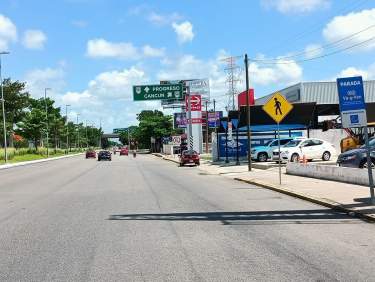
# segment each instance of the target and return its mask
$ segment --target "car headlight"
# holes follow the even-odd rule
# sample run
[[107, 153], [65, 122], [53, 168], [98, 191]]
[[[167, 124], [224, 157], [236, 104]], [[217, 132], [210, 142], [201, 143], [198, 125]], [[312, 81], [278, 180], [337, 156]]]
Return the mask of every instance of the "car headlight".
[[289, 151], [284, 151], [285, 154], [289, 154]]
[[353, 160], [356, 159], [357, 156], [355, 155], [348, 155], [350, 156], [346, 156], [342, 159], [347, 161], [349, 160]]

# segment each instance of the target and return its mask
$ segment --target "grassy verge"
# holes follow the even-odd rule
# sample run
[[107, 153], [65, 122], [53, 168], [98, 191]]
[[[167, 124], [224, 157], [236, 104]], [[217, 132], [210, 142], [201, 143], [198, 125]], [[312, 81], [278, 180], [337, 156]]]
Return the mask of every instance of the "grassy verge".
[[[29, 161], [44, 159], [47, 159], [46, 155], [34, 154], [25, 154], [23, 155], [15, 156], [10, 160], [8, 160], [8, 163], [15, 163]], [[59, 152], [49, 157], [52, 158], [56, 158], [54, 157], [64, 156], [65, 154], [61, 152]], [[0, 160], [0, 165], [5, 164], [5, 162], [4, 160]], [[68, 154], [75, 154], [78, 152], [72, 152]]]

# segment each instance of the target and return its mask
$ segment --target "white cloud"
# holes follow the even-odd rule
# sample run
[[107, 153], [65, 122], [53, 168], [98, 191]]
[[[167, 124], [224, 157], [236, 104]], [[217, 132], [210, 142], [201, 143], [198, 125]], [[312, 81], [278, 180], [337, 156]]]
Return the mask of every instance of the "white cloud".
[[262, 66], [255, 62], [249, 63], [249, 70], [251, 78], [251, 83], [261, 85], [284, 84], [290, 84], [298, 82], [302, 80], [303, 71], [302, 67], [292, 60], [288, 60], [280, 58], [280, 59], [276, 61], [274, 65], [266, 66]]
[[44, 44], [45, 44], [47, 40], [47, 36], [40, 30], [26, 30], [24, 33], [23, 40], [22, 42], [25, 47], [29, 49], [39, 49], [39, 50], [44, 48]]
[[164, 57], [165, 55], [165, 49], [163, 48], [154, 48], [148, 45], [145, 45], [143, 48], [143, 55], [146, 57]]
[[84, 28], [88, 26], [88, 22], [83, 20], [74, 20], [70, 23], [74, 26], [78, 28]]
[[177, 35], [178, 42], [180, 43], [191, 42], [195, 36], [193, 30], [193, 26], [189, 21], [185, 21], [179, 24], [178, 24], [174, 22], [173, 21], [172, 26], [174, 30]]
[[[325, 39], [329, 42], [333, 42], [349, 36], [360, 31], [366, 30], [358, 34], [345, 40], [345, 46], [349, 46], [357, 44], [367, 40], [375, 36], [375, 8], [368, 10], [364, 10], [360, 12], [355, 12], [342, 16], [337, 16], [332, 19], [326, 26], [323, 31], [323, 35]], [[356, 48], [358, 50], [370, 50], [375, 48], [375, 39], [365, 44]]]
[[110, 42], [104, 39], [93, 39], [88, 41], [86, 54], [90, 57], [95, 58], [113, 58], [133, 60], [139, 59], [145, 57], [160, 57], [164, 56], [165, 48], [155, 48], [148, 45], [143, 46], [142, 48], [138, 48], [129, 42]]
[[309, 59], [312, 58], [322, 55], [323, 51], [323, 49], [321, 45], [317, 44], [310, 44], [305, 47], [305, 58]]
[[125, 59], [134, 59], [138, 58], [138, 54], [137, 49], [132, 43], [123, 42], [117, 43], [110, 42], [103, 39], [93, 39], [88, 41], [87, 46], [87, 55], [90, 57], [115, 57]]
[[348, 67], [344, 69], [338, 74], [333, 78], [334, 80], [338, 77], [347, 77], [358, 76], [362, 76], [364, 80], [370, 79], [374, 79], [375, 77], [375, 64], [372, 64], [367, 70], [361, 69], [359, 69], [355, 67]]
[[170, 14], [159, 14], [155, 12], [151, 12], [148, 16], [148, 20], [155, 25], [161, 26], [168, 25], [174, 22], [178, 21], [182, 19], [182, 16], [175, 12]]
[[325, 9], [330, 6], [330, 1], [328, 0], [262, 0], [261, 2], [264, 7], [269, 8], [276, 8], [279, 12], [284, 13], [306, 13], [311, 12], [317, 10]]
[[9, 43], [14, 42], [17, 40], [17, 29], [13, 22], [8, 18], [0, 14], [0, 51], [6, 51], [9, 47]]
[[65, 80], [64, 82], [65, 73], [64, 69], [61, 67], [57, 68], [34, 69], [28, 72], [25, 76], [26, 88], [30, 93], [34, 97], [38, 98], [44, 96], [44, 88], [53, 88], [49, 91], [49, 95], [56, 97], [62, 91], [65, 86]]

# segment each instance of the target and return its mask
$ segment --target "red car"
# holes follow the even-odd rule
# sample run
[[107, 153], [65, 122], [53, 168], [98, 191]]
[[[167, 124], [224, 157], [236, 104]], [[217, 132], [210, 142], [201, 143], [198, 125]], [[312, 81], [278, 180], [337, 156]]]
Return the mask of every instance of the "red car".
[[96, 151], [92, 150], [88, 150], [87, 152], [86, 150], [86, 159], [91, 158], [96, 158]]
[[120, 151], [120, 156], [123, 155], [124, 155], [128, 156], [129, 150], [128, 152], [128, 148], [122, 148]]
[[180, 166], [183, 166], [187, 164], [194, 164], [199, 166], [200, 164], [200, 159], [199, 155], [196, 151], [192, 150], [186, 150], [184, 151], [183, 151], [180, 157]]

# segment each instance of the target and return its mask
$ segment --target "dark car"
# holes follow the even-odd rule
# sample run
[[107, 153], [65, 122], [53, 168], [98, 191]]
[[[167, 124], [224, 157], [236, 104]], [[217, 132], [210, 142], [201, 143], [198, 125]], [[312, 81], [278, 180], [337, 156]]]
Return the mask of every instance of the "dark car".
[[180, 166], [183, 166], [187, 164], [194, 164], [199, 166], [200, 164], [200, 159], [199, 155], [196, 151], [192, 150], [186, 150], [184, 151], [183, 151], [180, 157]]
[[92, 150], [87, 150], [86, 153], [86, 159], [91, 158], [96, 158], [96, 151]]
[[98, 155], [98, 161], [104, 160], [108, 160], [111, 161], [111, 152], [109, 151], [100, 151]]
[[[338, 156], [337, 163], [340, 166], [346, 167], [361, 168], [367, 168], [367, 151], [364, 145], [359, 148], [350, 150], [343, 153]], [[374, 165], [375, 163], [375, 139], [371, 139], [369, 142], [371, 152], [370, 157], [371, 157], [372, 165]]]

